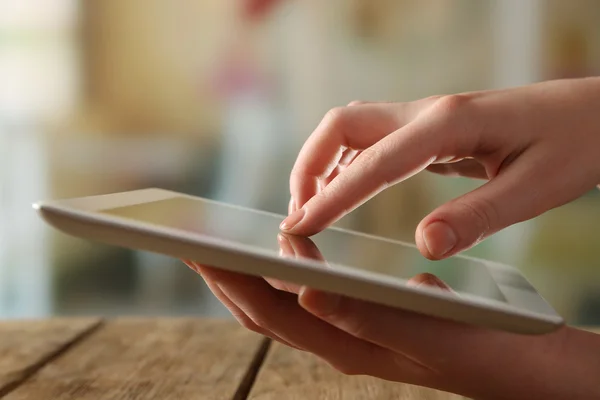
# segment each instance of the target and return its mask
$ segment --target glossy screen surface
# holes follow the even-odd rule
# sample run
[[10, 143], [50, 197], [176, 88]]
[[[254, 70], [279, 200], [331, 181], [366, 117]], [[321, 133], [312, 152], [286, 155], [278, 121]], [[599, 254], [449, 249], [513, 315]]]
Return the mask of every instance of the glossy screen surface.
[[386, 276], [400, 283], [419, 283], [421, 274], [433, 274], [458, 294], [465, 293], [496, 301], [507, 302], [489, 271], [490, 265], [483, 261], [456, 257], [441, 261], [430, 261], [424, 258], [415, 247], [387, 240], [334, 229], [328, 229], [308, 239], [286, 235], [282, 236], [279, 229], [281, 217], [264, 213], [202, 200], [185, 197], [176, 197], [170, 199], [111, 209], [103, 210], [102, 213], [114, 215], [128, 219], [200, 234], [216, 238], [234, 245], [251, 246], [270, 253], [275, 257], [287, 257], [306, 258], [322, 263], [325, 268], [347, 267], [359, 269]]

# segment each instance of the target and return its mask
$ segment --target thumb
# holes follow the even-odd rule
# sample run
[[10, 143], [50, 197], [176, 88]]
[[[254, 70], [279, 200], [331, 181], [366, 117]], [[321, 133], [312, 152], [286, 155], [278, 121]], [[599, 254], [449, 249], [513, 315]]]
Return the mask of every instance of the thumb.
[[476, 189], [439, 207], [421, 221], [416, 231], [415, 239], [420, 252], [429, 259], [443, 259], [474, 246], [487, 237], [509, 226], [535, 217], [551, 209], [572, 201], [591, 188], [586, 188], [584, 179], [574, 177], [566, 172], [560, 162], [548, 164], [546, 155], [526, 152], [487, 183]]

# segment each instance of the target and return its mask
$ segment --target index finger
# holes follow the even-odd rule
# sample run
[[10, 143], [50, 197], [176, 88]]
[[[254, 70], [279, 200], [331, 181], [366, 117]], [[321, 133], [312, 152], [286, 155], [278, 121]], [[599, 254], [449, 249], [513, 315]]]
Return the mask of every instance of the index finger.
[[430, 123], [418, 123], [414, 123], [398, 130], [361, 153], [356, 160], [320, 192], [313, 196], [304, 205], [289, 216], [280, 226], [283, 231], [297, 235], [308, 236], [315, 234], [353, 210], [384, 189], [410, 177], [421, 171], [433, 162], [440, 153], [438, 148], [441, 144], [432, 139], [437, 127]]
[[335, 108], [329, 111], [301, 149], [292, 171], [290, 179], [290, 188], [291, 194], [297, 208], [301, 208], [306, 202], [318, 192], [318, 181], [327, 178], [338, 164], [343, 154], [346, 149], [362, 150], [369, 147], [397, 129], [402, 124], [401, 113], [394, 111], [390, 104], [365, 104], [349, 107]]

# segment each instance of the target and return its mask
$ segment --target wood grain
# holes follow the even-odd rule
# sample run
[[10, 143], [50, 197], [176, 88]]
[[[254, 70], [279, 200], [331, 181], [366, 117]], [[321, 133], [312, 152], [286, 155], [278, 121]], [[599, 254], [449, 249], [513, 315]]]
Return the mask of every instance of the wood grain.
[[97, 319], [72, 319], [32, 320], [19, 320], [3, 321], [0, 326], [0, 396], [9, 392], [55, 357], [59, 355], [97, 326], [101, 320]]
[[387, 399], [420, 400], [455, 400], [464, 399], [463, 397], [433, 390], [414, 386], [389, 382], [369, 377], [346, 376], [338, 372], [322, 361], [310, 354], [291, 349], [279, 344], [273, 344], [272, 348], [268, 355], [249, 396], [250, 400], [278, 400], [282, 399], [291, 400], [365, 400]]
[[262, 337], [252, 333], [227, 320], [167, 319], [122, 319], [108, 322], [93, 335], [41, 370], [34, 376], [7, 396], [5, 400], [46, 399], [76, 399], [80, 400], [101, 399], [206, 399], [234, 399], [240, 383], [244, 381], [252, 361], [263, 343]]
[[[339, 373], [312, 355], [274, 343], [269, 350], [269, 342], [260, 336], [245, 330], [232, 321], [193, 319], [133, 319], [127, 318], [102, 323], [99, 319], [54, 319], [42, 321], [5, 321], [0, 324], [0, 396], [3, 400], [46, 399], [179, 399], [215, 399], [242, 400], [248, 397], [253, 400], [305, 399], [328, 400], [389, 399], [459, 400], [463, 397], [409, 385], [393, 383], [367, 377], [350, 377]], [[581, 328], [599, 333], [599, 328]]]

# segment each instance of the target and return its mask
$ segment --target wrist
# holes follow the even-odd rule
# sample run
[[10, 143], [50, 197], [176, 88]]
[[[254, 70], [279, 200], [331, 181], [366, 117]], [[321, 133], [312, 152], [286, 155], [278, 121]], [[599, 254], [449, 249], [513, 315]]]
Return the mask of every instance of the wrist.
[[482, 375], [472, 383], [468, 390], [461, 390], [456, 392], [478, 400], [523, 400], [534, 399], [557, 400], [562, 399], [581, 400], [600, 399], [600, 386], [597, 381], [600, 374], [600, 335], [565, 327], [556, 332], [540, 336], [521, 336], [516, 340], [519, 344], [514, 344], [515, 338], [510, 340], [510, 348], [499, 346], [495, 357], [486, 356], [487, 364], [479, 368]]
[[569, 327], [565, 327], [559, 331], [555, 337], [544, 346], [539, 347], [537, 352], [533, 352], [529, 358], [533, 363], [524, 362], [527, 367], [521, 372], [528, 375], [527, 380], [535, 383], [530, 392], [520, 393], [522, 399], [533, 398], [543, 398], [548, 400], [561, 399], [583, 400], [600, 398], [600, 386], [598, 380], [600, 373], [600, 336], [592, 333]]
[[600, 335], [585, 331], [573, 328], [566, 328], [563, 351], [555, 353], [554, 361], [548, 366], [553, 370], [549, 372], [550, 379], [555, 379], [563, 384], [557, 386], [567, 398], [574, 399], [595, 399], [600, 398], [600, 384], [599, 380], [600, 374]]

